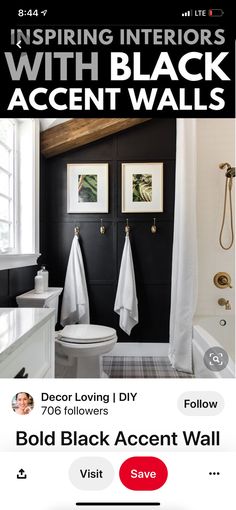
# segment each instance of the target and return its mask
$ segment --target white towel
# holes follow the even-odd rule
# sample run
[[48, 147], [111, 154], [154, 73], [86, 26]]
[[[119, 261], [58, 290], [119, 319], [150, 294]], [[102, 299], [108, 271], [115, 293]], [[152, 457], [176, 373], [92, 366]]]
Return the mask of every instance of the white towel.
[[81, 250], [78, 238], [75, 234], [71, 247], [68, 263], [65, 281], [64, 289], [61, 312], [61, 317], [60, 322], [63, 326], [76, 323], [81, 323], [86, 324], [90, 323], [89, 304], [85, 274]]
[[115, 302], [114, 311], [120, 315], [120, 319], [119, 324], [121, 329], [123, 329], [129, 336], [132, 329], [138, 322], [138, 302], [136, 292], [135, 276], [134, 271], [132, 255], [130, 241], [128, 233], [125, 239], [125, 243], [122, 256], [119, 278]]

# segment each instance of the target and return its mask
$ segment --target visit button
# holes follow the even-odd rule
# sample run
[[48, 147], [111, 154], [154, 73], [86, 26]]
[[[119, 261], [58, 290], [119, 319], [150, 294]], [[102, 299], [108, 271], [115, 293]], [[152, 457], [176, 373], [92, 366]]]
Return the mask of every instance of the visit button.
[[131, 490], [139, 490], [141, 491], [156, 490], [163, 486], [167, 479], [168, 473], [167, 468], [163, 461], [158, 458], [149, 456], [142, 457], [140, 456], [138, 457], [133, 457], [129, 458], [121, 465], [119, 473], [120, 479], [123, 485], [127, 488]]

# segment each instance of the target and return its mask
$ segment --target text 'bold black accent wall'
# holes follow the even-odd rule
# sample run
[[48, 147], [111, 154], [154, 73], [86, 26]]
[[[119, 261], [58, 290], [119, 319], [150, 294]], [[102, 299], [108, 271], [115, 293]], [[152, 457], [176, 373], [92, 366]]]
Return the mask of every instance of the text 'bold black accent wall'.
[[[41, 168], [41, 261], [48, 267], [50, 286], [64, 286], [66, 268], [75, 226], [80, 225], [80, 240], [86, 274], [90, 304], [91, 323], [103, 324], [117, 329], [120, 341], [167, 342], [169, 335], [169, 322], [174, 205], [175, 163], [175, 119], [154, 119], [146, 123], [83, 147], [43, 161]], [[163, 162], [164, 166], [163, 180], [164, 184], [164, 213], [130, 214], [121, 212], [121, 162]], [[87, 163], [109, 163], [109, 214], [67, 214], [67, 163]], [[127, 217], [131, 228], [130, 235], [133, 257], [139, 306], [139, 324], [134, 327], [130, 337], [119, 328], [119, 316], [113, 311], [120, 264], [125, 237], [124, 229]], [[153, 235], [150, 229], [155, 215], [157, 223], [157, 234]], [[99, 230], [101, 217], [106, 228], [106, 235], [101, 235]]]

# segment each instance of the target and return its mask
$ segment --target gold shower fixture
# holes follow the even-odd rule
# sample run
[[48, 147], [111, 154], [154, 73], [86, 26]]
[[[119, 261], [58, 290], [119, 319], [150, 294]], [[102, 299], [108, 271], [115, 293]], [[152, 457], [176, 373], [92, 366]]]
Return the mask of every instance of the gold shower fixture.
[[[224, 162], [219, 164], [219, 169], [226, 170], [225, 175], [226, 179], [225, 180], [225, 188], [224, 199], [223, 214], [221, 227], [219, 237], [219, 241], [221, 248], [225, 250], [229, 250], [233, 246], [234, 240], [234, 232], [233, 217], [232, 194], [233, 179], [235, 176], [235, 167], [232, 167], [228, 162]], [[231, 232], [230, 239], [227, 246], [223, 240], [223, 234], [226, 220], [227, 202], [229, 206], [229, 212], [230, 230]]]
[[228, 163], [226, 162], [224, 163], [220, 163], [219, 166], [220, 169], [225, 169], [225, 166], [227, 170], [229, 168], [232, 166]]
[[223, 163], [221, 163], [219, 164], [219, 168], [223, 170], [226, 170], [226, 172], [225, 176], [229, 178], [231, 177], [235, 177], [235, 167], [233, 167], [227, 162]]
[[218, 272], [214, 277], [213, 279], [215, 286], [221, 289], [230, 288], [232, 288], [231, 282], [231, 278], [229, 274], [225, 272]]
[[230, 300], [227, 300], [223, 298], [219, 298], [218, 300], [218, 304], [221, 306], [224, 306], [226, 310], [231, 310], [231, 305], [229, 301]]

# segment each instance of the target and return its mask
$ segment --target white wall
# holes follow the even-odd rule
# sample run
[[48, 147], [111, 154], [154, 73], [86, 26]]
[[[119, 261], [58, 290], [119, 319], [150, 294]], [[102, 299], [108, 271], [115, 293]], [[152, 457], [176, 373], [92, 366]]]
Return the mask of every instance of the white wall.
[[[199, 274], [198, 283], [199, 287], [198, 292], [198, 299], [197, 314], [230, 314], [234, 313], [235, 276], [234, 273], [234, 245], [230, 250], [226, 251], [221, 248], [219, 244], [219, 234], [221, 226], [223, 210], [225, 181], [225, 172], [219, 169], [219, 164], [223, 162], [228, 162], [235, 167], [235, 123], [234, 119], [197, 119], [197, 152], [198, 156], [197, 167], [198, 172], [197, 181], [197, 205], [198, 227], [198, 253], [199, 261], [198, 270]], [[218, 289], [213, 282], [214, 273], [225, 271], [231, 275], [232, 281], [233, 289]], [[217, 302], [220, 297], [229, 299], [232, 307], [232, 311], [225, 311], [224, 307], [220, 307]], [[227, 245], [230, 237], [229, 232], [229, 215], [227, 215], [227, 226], [225, 239]], [[233, 180], [233, 196], [236, 184], [236, 179]]]
[[43, 131], [48, 129], [57, 125], [68, 121], [69, 120], [73, 120], [69, 118], [49, 118], [51, 119], [46, 118], [42, 118], [41, 120], [40, 118], [40, 131]]

